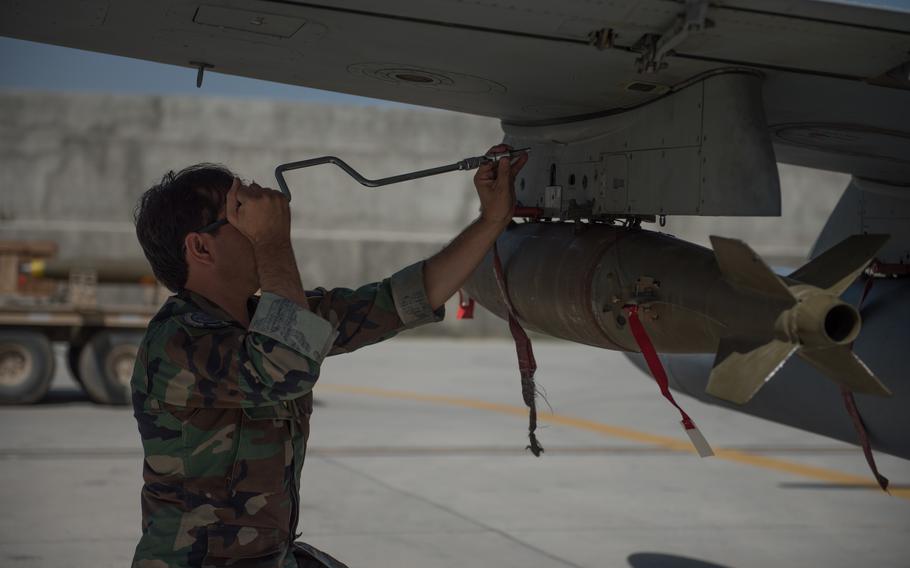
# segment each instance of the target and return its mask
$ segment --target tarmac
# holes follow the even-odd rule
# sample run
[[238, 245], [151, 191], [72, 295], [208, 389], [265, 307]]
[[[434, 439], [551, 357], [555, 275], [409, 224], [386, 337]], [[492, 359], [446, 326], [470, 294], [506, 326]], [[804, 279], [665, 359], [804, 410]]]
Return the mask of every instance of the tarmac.
[[[542, 400], [539, 438], [546, 451], [539, 459], [527, 452], [527, 413], [523, 407], [513, 345], [507, 340], [447, 340], [403, 337], [326, 361], [318, 387], [309, 450], [302, 483], [302, 538], [355, 567], [569, 567], [696, 568], [909, 566], [910, 557], [910, 462], [877, 453], [879, 468], [893, 482], [890, 496], [875, 488], [859, 448], [677, 396], [718, 454], [702, 460], [689, 451], [675, 410], [660, 396], [655, 383], [619, 354], [556, 341], [536, 341], [539, 380], [553, 413]], [[0, 566], [128, 567], [140, 529], [141, 454], [137, 430], [130, 409], [102, 407], [90, 403], [68, 376], [61, 358], [48, 399], [34, 406], [0, 408]]]

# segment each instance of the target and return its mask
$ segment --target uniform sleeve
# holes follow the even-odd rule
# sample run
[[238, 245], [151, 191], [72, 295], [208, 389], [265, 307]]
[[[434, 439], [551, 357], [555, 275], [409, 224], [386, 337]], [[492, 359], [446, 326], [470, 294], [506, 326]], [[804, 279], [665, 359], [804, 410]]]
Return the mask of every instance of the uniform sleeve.
[[177, 406], [234, 408], [272, 405], [300, 397], [311, 391], [318, 377], [321, 363], [332, 344], [335, 334], [330, 322], [280, 296], [265, 292], [260, 300], [248, 329], [210, 319], [194, 320], [195, 313], [172, 316], [148, 337], [145, 356], [147, 387], [152, 397]]
[[401, 331], [444, 319], [445, 311], [444, 306], [434, 311], [428, 301], [423, 278], [424, 261], [420, 261], [403, 269], [383, 281], [366, 285], [357, 289], [337, 288], [330, 290], [319, 288], [310, 293], [309, 300], [312, 311], [335, 324], [338, 334], [328, 354], [332, 355], [350, 352], [360, 348], [392, 337]]

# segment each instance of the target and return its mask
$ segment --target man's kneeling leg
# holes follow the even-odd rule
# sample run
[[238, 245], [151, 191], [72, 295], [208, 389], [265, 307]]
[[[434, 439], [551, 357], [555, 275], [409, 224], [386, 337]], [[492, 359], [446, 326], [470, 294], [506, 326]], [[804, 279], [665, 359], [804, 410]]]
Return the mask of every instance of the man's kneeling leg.
[[347, 565], [339, 561], [328, 554], [302, 542], [295, 542], [292, 551], [297, 563], [298, 568], [348, 568]]

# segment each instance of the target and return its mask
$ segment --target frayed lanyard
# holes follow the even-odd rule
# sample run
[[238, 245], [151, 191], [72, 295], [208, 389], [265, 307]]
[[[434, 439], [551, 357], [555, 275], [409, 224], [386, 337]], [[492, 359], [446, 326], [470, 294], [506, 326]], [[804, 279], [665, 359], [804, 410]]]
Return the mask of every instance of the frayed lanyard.
[[530, 444], [526, 447], [538, 458], [544, 450], [537, 440], [535, 432], [537, 425], [536, 394], [535, 377], [537, 366], [530, 339], [519, 323], [508, 292], [506, 281], [497, 245], [493, 245], [493, 261], [496, 280], [509, 316], [509, 328], [515, 343], [521, 380], [522, 394], [525, 403], [529, 409], [529, 438]]
[[[867, 463], [877, 482], [883, 491], [888, 492], [889, 480], [879, 472], [873, 455], [870, 439], [852, 393], [846, 386], [840, 385], [841, 392], [845, 407], [859, 436], [862, 449]], [[861, 312], [862, 306], [873, 286], [878, 265], [874, 260], [870, 267], [871, 273], [868, 277], [857, 305], [857, 311]]]

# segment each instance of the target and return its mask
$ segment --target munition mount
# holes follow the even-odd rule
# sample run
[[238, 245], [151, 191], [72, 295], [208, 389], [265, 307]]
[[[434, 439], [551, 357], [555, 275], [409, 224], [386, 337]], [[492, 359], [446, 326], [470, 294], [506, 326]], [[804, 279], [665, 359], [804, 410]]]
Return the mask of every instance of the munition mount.
[[765, 119], [761, 91], [761, 78], [753, 73], [734, 71], [719, 73], [664, 95], [655, 102], [630, 110], [555, 124], [503, 123], [506, 143], [514, 147], [532, 146], [533, 156], [515, 182], [520, 205], [543, 209], [542, 217], [575, 220], [609, 221], [619, 217], [649, 220], [661, 215], [780, 216], [781, 203], [777, 167]]

